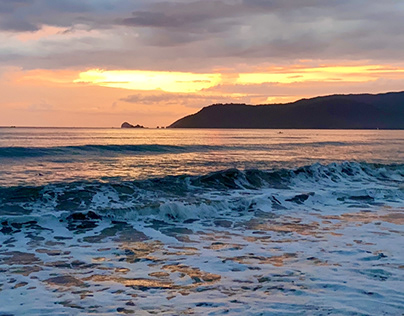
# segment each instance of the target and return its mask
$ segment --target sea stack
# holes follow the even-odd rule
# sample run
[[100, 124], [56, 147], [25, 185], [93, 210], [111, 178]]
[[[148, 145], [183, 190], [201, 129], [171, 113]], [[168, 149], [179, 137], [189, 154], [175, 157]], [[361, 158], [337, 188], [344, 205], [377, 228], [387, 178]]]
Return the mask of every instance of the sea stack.
[[138, 125], [133, 125], [127, 122], [123, 122], [125, 123], [122, 123], [121, 128], [143, 128], [145, 127], [140, 125], [136, 124]]

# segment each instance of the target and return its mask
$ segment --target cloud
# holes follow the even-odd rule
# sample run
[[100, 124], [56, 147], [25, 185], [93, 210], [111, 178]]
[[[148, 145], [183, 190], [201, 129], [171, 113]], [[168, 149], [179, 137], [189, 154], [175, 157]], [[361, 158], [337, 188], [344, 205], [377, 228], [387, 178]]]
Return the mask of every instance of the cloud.
[[255, 95], [243, 95], [230, 92], [225, 94], [221, 93], [214, 94], [202, 93], [197, 93], [193, 94], [187, 93], [177, 93], [155, 92], [146, 93], [143, 91], [130, 95], [119, 100], [128, 103], [132, 103], [138, 105], [158, 106], [165, 105], [180, 105], [189, 108], [196, 108], [210, 104], [223, 103], [250, 103]]
[[[139, 0], [135, 1], [123, 0], [110, 1], [104, 0], [77, 0], [65, 1], [43, 0], [2, 0], [0, 4], [0, 39], [5, 46], [0, 53], [0, 64], [18, 66], [26, 68], [84, 68], [95, 67], [108, 69], [201, 70], [227, 67], [232, 68], [244, 63], [294, 63], [300, 59], [329, 60], [369, 60], [402, 64], [404, 21], [404, 2], [391, 0], [298, 0], [210, 0], [185, 1], [181, 0]], [[18, 39], [22, 33], [32, 34], [40, 32], [48, 26], [63, 29], [60, 33], [42, 37], [28, 43]]]
[[0, 13], [8, 13], [6, 14], [12, 13], [18, 9], [24, 6], [31, 5], [33, 2], [33, 0], [2, 0], [0, 3]]
[[402, 91], [404, 86], [404, 78], [380, 78], [376, 80], [368, 82], [331, 82], [315, 81], [305, 82], [283, 83], [273, 83], [251, 84], [246, 85], [238, 84], [225, 84], [207, 89], [206, 93], [228, 95], [236, 91], [242, 95], [251, 96], [252, 104], [275, 103], [283, 103], [293, 101], [302, 98], [308, 98], [323, 95], [338, 94], [361, 93], [380, 93], [392, 91]]
[[126, 12], [129, 0], [117, 0], [113, 2], [104, 0], [72, 0], [66, 1], [44, 0], [2, 0], [0, 3], [0, 30], [17, 32], [28, 31], [35, 31], [40, 29], [45, 25], [61, 27], [73, 27], [78, 24], [86, 25], [92, 28], [101, 28], [106, 25], [112, 25], [111, 21], [118, 15]]

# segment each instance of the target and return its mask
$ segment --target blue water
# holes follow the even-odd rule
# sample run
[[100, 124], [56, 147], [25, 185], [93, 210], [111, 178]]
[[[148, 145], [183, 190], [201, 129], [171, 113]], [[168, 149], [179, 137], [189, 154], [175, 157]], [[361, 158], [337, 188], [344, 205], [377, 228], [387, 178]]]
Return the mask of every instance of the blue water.
[[400, 315], [404, 309], [404, 254], [404, 131], [300, 130], [252, 130], [102, 129], [0, 128], [0, 314], [69, 315], [94, 313], [107, 314], [127, 313], [176, 315], [180, 314], [307, 315]]

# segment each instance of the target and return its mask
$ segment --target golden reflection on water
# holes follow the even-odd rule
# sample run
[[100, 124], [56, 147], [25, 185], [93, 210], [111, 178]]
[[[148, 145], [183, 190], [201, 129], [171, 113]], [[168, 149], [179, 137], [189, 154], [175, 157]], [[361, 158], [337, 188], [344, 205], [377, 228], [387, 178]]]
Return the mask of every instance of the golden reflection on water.
[[267, 169], [283, 167], [288, 168], [320, 162], [325, 163], [343, 161], [391, 162], [395, 157], [399, 162], [404, 155], [398, 148], [404, 148], [404, 131], [355, 130], [283, 130], [281, 135], [278, 130], [191, 129], [44, 129], [18, 129], [11, 135], [0, 135], [0, 146], [38, 147], [45, 148], [55, 147], [99, 145], [114, 146], [142, 146], [138, 148], [119, 148], [104, 151], [78, 150], [72, 156], [68, 153], [60, 156], [46, 156], [39, 160], [27, 160], [21, 165], [17, 160], [10, 164], [0, 165], [0, 173], [5, 173], [1, 180], [8, 184], [18, 181], [35, 184], [55, 181], [121, 178], [129, 180], [184, 174], [205, 174], [212, 171], [233, 168], [243, 169], [248, 168]]

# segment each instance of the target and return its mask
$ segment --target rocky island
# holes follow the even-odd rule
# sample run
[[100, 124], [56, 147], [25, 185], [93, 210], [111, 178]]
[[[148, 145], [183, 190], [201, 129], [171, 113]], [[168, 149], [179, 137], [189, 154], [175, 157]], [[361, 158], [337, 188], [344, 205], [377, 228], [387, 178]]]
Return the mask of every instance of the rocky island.
[[133, 125], [127, 122], [125, 122], [121, 124], [121, 128], [144, 128], [144, 126], [140, 125]]

